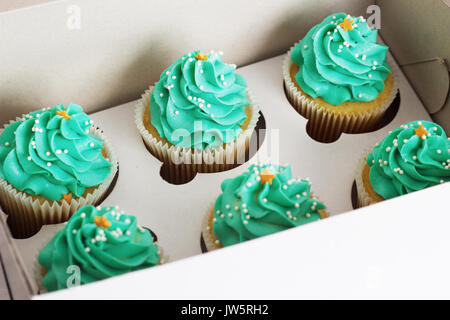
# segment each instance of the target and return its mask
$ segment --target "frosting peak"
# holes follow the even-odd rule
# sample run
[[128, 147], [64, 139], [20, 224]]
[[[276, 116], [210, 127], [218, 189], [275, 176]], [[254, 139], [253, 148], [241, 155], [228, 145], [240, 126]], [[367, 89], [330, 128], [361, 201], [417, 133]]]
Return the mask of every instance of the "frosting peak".
[[222, 192], [216, 200], [214, 211], [213, 226], [213, 232], [223, 246], [227, 246], [266, 235], [317, 220], [321, 218], [321, 210], [326, 207], [317, 200], [311, 197], [309, 180], [292, 179], [290, 166], [262, 165], [251, 165], [247, 171], [235, 178], [225, 180], [221, 186]]
[[20, 120], [8, 125], [0, 135], [0, 178], [4, 179], [17, 189], [32, 195], [40, 195], [48, 200], [59, 201], [64, 199], [68, 201], [75, 197], [83, 196], [86, 187], [93, 187], [102, 183], [110, 174], [112, 164], [102, 156], [103, 140], [88, 132], [92, 122], [89, 117], [85, 114], [80, 106], [73, 104], [69, 104], [66, 109], [61, 105], [30, 113]]
[[385, 199], [389, 199], [398, 196], [425, 188], [431, 186], [450, 181], [450, 141], [441, 127], [434, 123], [422, 120], [423, 121], [414, 121], [403, 125], [393, 130], [378, 144], [374, 147], [372, 152], [367, 156], [367, 164], [370, 168], [369, 177], [371, 185], [376, 193]]
[[199, 51], [193, 51], [178, 59], [167, 69], [162, 73], [160, 79], [153, 89], [150, 100], [151, 123], [157, 130], [161, 138], [165, 138], [174, 145], [185, 148], [195, 148], [202, 149], [215, 146], [234, 141], [242, 130], [240, 126], [247, 117], [245, 107], [251, 104], [247, 97], [247, 84], [243, 77], [235, 73], [235, 66], [226, 64], [222, 60], [222, 55], [217, 53], [205, 55]]
[[302, 40], [292, 49], [291, 60], [300, 67], [295, 79], [303, 91], [314, 98], [320, 97], [332, 105], [338, 105], [346, 101], [371, 101], [377, 98], [378, 94], [384, 89], [384, 82], [388, 73], [392, 72], [385, 60], [388, 47], [376, 42], [377, 36], [377, 30], [370, 29], [364, 17], [353, 17], [344, 13], [337, 13], [326, 18], [319, 24], [312, 28]]

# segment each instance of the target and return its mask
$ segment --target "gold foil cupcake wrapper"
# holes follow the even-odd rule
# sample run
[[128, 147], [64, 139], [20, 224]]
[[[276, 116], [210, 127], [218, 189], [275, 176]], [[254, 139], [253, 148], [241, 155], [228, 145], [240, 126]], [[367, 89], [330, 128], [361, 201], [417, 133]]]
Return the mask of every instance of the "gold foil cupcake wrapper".
[[[65, 201], [55, 201], [45, 200], [42, 205], [38, 199], [33, 199], [31, 195], [20, 191], [14, 187], [5, 180], [0, 177], [0, 202], [3, 209], [8, 216], [8, 223], [14, 235], [24, 237], [28, 237], [37, 232], [44, 224], [54, 224], [67, 221], [73, 213], [83, 206], [97, 203], [106, 193], [118, 171], [118, 160], [115, 152], [112, 146], [101, 129], [91, 126], [90, 133], [95, 135], [104, 141], [103, 149], [107, 157], [112, 164], [111, 172], [104, 182], [97, 187], [93, 192], [81, 197], [71, 199], [70, 204]], [[8, 126], [6, 124], [0, 133], [7, 127]], [[8, 125], [15, 122], [11, 120]]]
[[310, 97], [298, 90], [290, 75], [290, 69], [293, 63], [291, 59], [291, 54], [295, 44], [289, 51], [284, 59], [282, 69], [287, 98], [294, 107], [303, 117], [307, 118], [311, 136], [321, 141], [333, 141], [340, 137], [340, 133], [357, 133], [368, 132], [376, 126], [397, 95], [398, 89], [398, 70], [395, 64], [390, 65], [394, 79], [392, 89], [388, 97], [381, 106], [373, 110], [369, 110], [355, 114], [355, 113], [344, 114], [331, 112], [312, 100]]
[[196, 173], [208, 173], [219, 172], [231, 169], [245, 162], [239, 163], [237, 159], [245, 158], [248, 151], [252, 135], [254, 131], [259, 118], [259, 107], [254, 101], [253, 97], [247, 88], [247, 94], [250, 101], [251, 117], [247, 128], [241, 132], [235, 141], [212, 148], [206, 149], [181, 148], [163, 141], [158, 137], [153, 136], [146, 128], [143, 121], [145, 109], [149, 107], [150, 99], [154, 86], [151, 86], [137, 103], [135, 111], [135, 122], [141, 136], [150, 152], [166, 165], [169, 171], [169, 176], [171, 181], [186, 181], [192, 179]]

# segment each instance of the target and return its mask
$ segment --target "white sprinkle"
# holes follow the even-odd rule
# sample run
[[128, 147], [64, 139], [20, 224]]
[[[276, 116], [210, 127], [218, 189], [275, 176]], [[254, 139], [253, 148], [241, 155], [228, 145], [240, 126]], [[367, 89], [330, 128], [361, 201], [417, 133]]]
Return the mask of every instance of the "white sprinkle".
[[96, 239], [92, 238], [94, 239], [91, 239], [91, 243], [95, 244], [96, 243]]
[[417, 160], [417, 156], [414, 155], [412, 158], [414, 159], [412, 160]]
[[226, 217], [224, 216], [226, 215], [222, 214], [220, 216], [222, 219]]
[[442, 152], [439, 148], [436, 152], [439, 154], [443, 153]]
[[340, 53], [343, 51], [340, 49], [338, 49], [337, 52]]
[[311, 214], [310, 213], [306, 213], [305, 217], [306, 215], [306, 218], [310, 218], [311, 216]]
[[64, 152], [66, 154], [69, 152], [68, 149], [65, 149]]
[[52, 154], [50, 152], [46, 152], [46, 155], [49, 156]]
[[249, 221], [245, 220], [244, 219], [243, 224], [247, 225], [249, 223], [247, 222]]
[[443, 184], [444, 182], [444, 180], [440, 180], [440, 183]]
[[89, 125], [89, 121], [85, 121], [85, 125]]
[[302, 194], [305, 198], [307, 196], [307, 192], [303, 192]]
[[[84, 130], [87, 132], [85, 133], [89, 133], [89, 129]], [[42, 129], [41, 128], [41, 130], [42, 130]]]
[[176, 78], [175, 74], [173, 77], [172, 75], [172, 79], [175, 80]]
[[374, 66], [371, 68], [374, 70], [376, 70], [376, 67]]
[[126, 224], [130, 224], [131, 222], [132, 221], [128, 218], [124, 221]]
[[215, 243], [218, 244], [221, 242], [219, 240], [215, 240]]
[[175, 112], [175, 115], [178, 115], [179, 113], [179, 111], [177, 109]]
[[295, 207], [298, 208], [299, 208], [299, 203], [295, 203]]
[[74, 228], [72, 231], [72, 234], [76, 234], [77, 232], [76, 228], [75, 230]]
[[232, 212], [228, 213], [228, 217], [231, 218], [232, 217], [232, 213], [230, 213]]
[[296, 197], [297, 198], [299, 199], [300, 198], [300, 194], [297, 194]]
[[80, 216], [81, 218], [85, 218], [86, 216], [86, 214], [85, 213], [81, 213]]
[[246, 208], [247, 207], [245, 203], [244, 202], [241, 206], [243, 207], [241, 208]]
[[88, 247], [85, 248], [86, 253], [89, 253], [90, 252], [90, 248]]
[[389, 152], [391, 149], [391, 147], [387, 147], [386, 150], [386, 152]]
[[51, 162], [47, 162], [47, 166], [49, 167], [53, 164]]
[[211, 114], [211, 118], [215, 117], [214, 116], [214, 114]]
[[251, 187], [253, 185], [250, 183], [251, 182], [247, 183], [247, 187]]
[[203, 90], [203, 86], [200, 85], [199, 88], [201, 90]]
[[246, 219], [250, 219], [251, 218], [250, 215], [246, 215]]
[[286, 190], [288, 188], [287, 185], [283, 185], [283, 189]]
[[[306, 45], [303, 46], [305, 50], [306, 49], [309, 47]], [[330, 33], [329, 31], [328, 34]]]
[[267, 198], [264, 198], [263, 201], [265, 203], [268, 201]]
[[230, 205], [227, 204], [225, 207], [227, 210], [230, 209]]
[[200, 73], [203, 74], [204, 72], [204, 70], [202, 69], [200, 69]]
[[5, 146], [9, 146], [9, 142], [5, 142]]
[[131, 234], [131, 233], [128, 229], [126, 232], [127, 237], [128, 236], [132, 235]]
[[362, 56], [362, 60], [365, 60], [366, 59], [366, 55], [364, 53]]
[[169, 75], [171, 73], [168, 71], [166, 71], [166, 75]]
[[369, 73], [368, 76], [370, 79], [372, 76], [372, 74]]
[[359, 96], [357, 97], [362, 98], [363, 95], [361, 93], [357, 95]]
[[355, 54], [355, 57], [358, 58], [359, 56], [359, 54]]
[[378, 64], [377, 61], [373, 61], [373, 64], [376, 66]]
[[31, 156], [28, 156], [27, 158], [30, 162], [32, 160]]
[[290, 216], [291, 214], [291, 212], [290, 211], [286, 211], [286, 215]]
[[205, 104], [201, 103], [199, 105], [200, 108], [204, 107], [204, 105]]

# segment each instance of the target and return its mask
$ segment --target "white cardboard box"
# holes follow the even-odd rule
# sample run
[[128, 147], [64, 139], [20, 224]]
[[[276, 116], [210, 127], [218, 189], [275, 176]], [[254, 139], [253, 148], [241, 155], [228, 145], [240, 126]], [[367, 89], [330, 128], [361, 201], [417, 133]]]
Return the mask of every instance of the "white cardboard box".
[[[134, 101], [93, 114], [92, 118], [102, 127], [118, 153], [120, 173], [116, 187], [103, 205], [118, 205], [129, 213], [137, 216], [140, 223], [153, 229], [171, 262], [162, 266], [128, 274], [83, 286], [35, 297], [36, 299], [81, 298], [328, 298], [448, 298], [450, 294], [449, 258], [448, 249], [450, 237], [447, 228], [450, 218], [446, 211], [446, 196], [450, 191], [450, 184], [441, 185], [352, 212], [350, 193], [356, 165], [365, 150], [383, 138], [389, 130], [409, 121], [431, 118], [402, 73], [399, 78], [401, 102], [399, 110], [393, 121], [375, 132], [355, 135], [343, 134], [339, 140], [330, 144], [317, 143], [306, 134], [306, 121], [291, 107], [284, 94], [281, 73], [282, 55], [237, 69], [245, 78], [265, 117], [268, 134], [259, 152], [247, 163], [230, 171], [214, 174], [200, 174], [188, 184], [176, 186], [164, 182], [159, 175], [160, 162], [146, 150], [134, 125]], [[277, 161], [291, 164], [294, 176], [311, 178], [313, 191], [327, 206], [332, 217], [327, 219], [231, 247], [201, 255], [199, 239], [202, 217], [220, 192], [220, 182], [241, 173], [251, 162]], [[31, 270], [38, 250], [58, 226], [47, 226], [31, 239], [15, 240], [26, 266]], [[278, 157], [265, 151], [274, 147], [279, 149]], [[278, 131], [279, 143], [272, 143], [271, 138], [275, 138]], [[395, 63], [393, 59], [389, 54], [389, 63]], [[223, 60], [228, 61], [226, 51]]]

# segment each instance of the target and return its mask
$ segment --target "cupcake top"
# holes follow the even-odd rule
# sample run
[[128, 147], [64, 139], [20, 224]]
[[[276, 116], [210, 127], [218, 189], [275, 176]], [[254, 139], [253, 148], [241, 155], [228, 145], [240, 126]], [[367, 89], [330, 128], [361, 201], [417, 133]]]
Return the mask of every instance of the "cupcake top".
[[136, 218], [121, 211], [116, 207], [96, 207], [89, 205], [78, 210], [69, 220], [63, 229], [57, 233], [49, 243], [40, 253], [38, 257], [38, 262], [46, 271], [43, 281], [44, 286], [50, 291], [61, 289], [68, 287], [73, 272], [68, 272], [68, 268], [79, 267], [79, 284], [84, 284], [129, 272], [158, 265], [160, 258], [158, 246], [154, 243], [150, 232], [137, 225]]
[[377, 31], [370, 28], [363, 17], [353, 17], [344, 13], [337, 13], [327, 17], [319, 24], [312, 28], [302, 40], [292, 50], [291, 60], [301, 68], [294, 77], [301, 89], [313, 98], [320, 97], [328, 103], [334, 105], [339, 105], [346, 101], [371, 101], [377, 98], [378, 94], [384, 89], [384, 81], [388, 74], [392, 72], [385, 60], [388, 47], [382, 44], [377, 43]]
[[4, 179], [17, 189], [32, 195], [39, 195], [49, 200], [58, 201], [82, 196], [86, 187], [92, 187], [101, 184], [110, 174], [112, 164], [102, 156], [103, 140], [88, 132], [92, 122], [79, 105], [69, 104], [66, 109], [61, 105], [30, 113], [22, 119], [7, 126], [0, 136], [0, 178]]
[[381, 142], [377, 144], [367, 158], [367, 163], [370, 167], [369, 179], [374, 191], [385, 199], [388, 199], [425, 188], [431, 186], [450, 181], [450, 141], [447, 137], [443, 129], [438, 125], [432, 122], [421, 120], [423, 121], [414, 121], [399, 127], [390, 132]]
[[213, 232], [223, 247], [238, 243], [321, 219], [325, 207], [322, 203], [311, 197], [310, 190], [311, 183], [307, 180], [292, 179], [290, 166], [282, 166], [266, 164], [251, 165], [247, 171], [233, 179], [227, 179], [222, 183], [221, 188], [223, 193], [218, 197], [214, 207]]
[[235, 66], [227, 64], [222, 61], [222, 53], [211, 53], [207, 56], [199, 51], [192, 51], [177, 60], [167, 69], [163, 72], [151, 95], [150, 104], [151, 123], [157, 130], [160, 136], [167, 139], [172, 144], [181, 147], [202, 149], [215, 146], [234, 141], [242, 130], [239, 125], [243, 124], [246, 118], [245, 107], [251, 104], [246, 94], [247, 84], [243, 77], [235, 73]]

